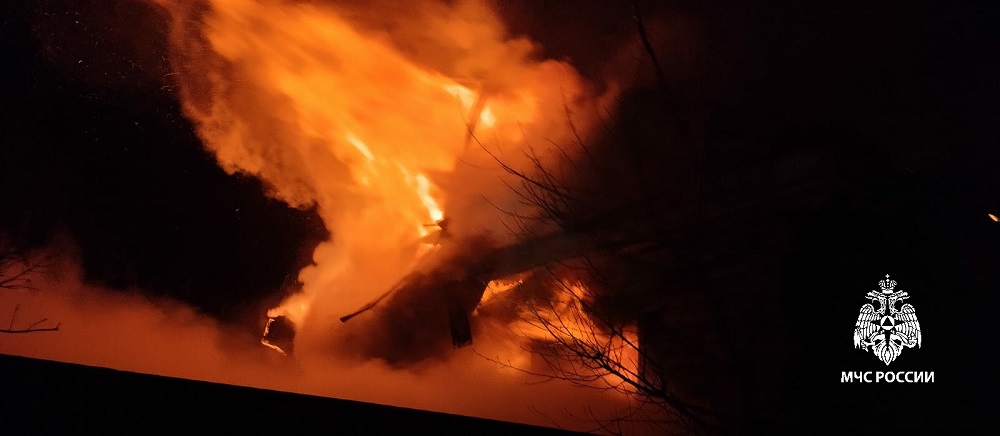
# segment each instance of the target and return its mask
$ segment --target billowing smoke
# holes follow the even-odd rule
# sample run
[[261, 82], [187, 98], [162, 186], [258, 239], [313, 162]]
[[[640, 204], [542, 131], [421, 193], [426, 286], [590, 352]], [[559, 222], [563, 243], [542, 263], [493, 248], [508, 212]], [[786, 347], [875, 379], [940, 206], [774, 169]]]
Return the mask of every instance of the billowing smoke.
[[[475, 352], [488, 353], [492, 351], [487, 345], [456, 354], [447, 361], [401, 371], [376, 361], [352, 362], [306, 355], [291, 359], [260, 345], [256, 336], [193, 311], [189, 306], [169, 299], [149, 297], [140, 292], [125, 293], [85, 284], [70, 245], [56, 244], [50, 253], [59, 253], [39, 273], [31, 276], [34, 290], [24, 289], [0, 293], [0, 316], [15, 329], [23, 329], [42, 319], [47, 321], [34, 327], [43, 328], [59, 325], [59, 331], [4, 335], [0, 345], [0, 353], [82, 364], [143, 373], [325, 396], [543, 425], [561, 424], [570, 428], [588, 429], [593, 425], [567, 416], [566, 412], [586, 417], [590, 408], [600, 416], [620, 406], [621, 399], [607, 393], [552, 383], [536, 384], [540, 380], [490, 362]], [[46, 258], [46, 253], [35, 253], [33, 259]]]

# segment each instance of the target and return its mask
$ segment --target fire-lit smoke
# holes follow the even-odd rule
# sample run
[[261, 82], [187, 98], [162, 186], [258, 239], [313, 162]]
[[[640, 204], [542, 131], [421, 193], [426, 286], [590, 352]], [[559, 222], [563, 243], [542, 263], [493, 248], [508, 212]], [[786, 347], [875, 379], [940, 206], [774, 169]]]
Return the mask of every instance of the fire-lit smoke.
[[231, 327], [196, 312], [185, 304], [161, 298], [154, 299], [139, 293], [127, 294], [84, 283], [72, 246], [63, 244], [51, 248], [60, 255], [31, 277], [33, 289], [21, 289], [0, 293], [0, 317], [14, 328], [25, 328], [42, 319], [47, 320], [35, 327], [61, 326], [58, 331], [2, 336], [0, 353], [90, 365], [128, 371], [303, 393], [544, 425], [557, 422], [570, 428], [590, 429], [591, 424], [566, 417], [564, 410], [585, 417], [588, 407], [600, 415], [615, 407], [619, 399], [601, 392], [553, 384], [534, 384], [539, 380], [499, 366], [474, 353], [457, 354], [447, 365], [430, 366], [419, 372], [394, 370], [376, 361], [347, 364], [333, 359], [313, 362], [292, 359], [255, 344], [257, 338], [238, 328]]
[[507, 186], [509, 177], [497, 163], [526, 168], [531, 159], [549, 159], [567, 152], [572, 153], [575, 134], [586, 134], [602, 101], [567, 62], [535, 59], [531, 41], [507, 37], [499, 20], [480, 3], [382, 2], [333, 6], [314, 2], [270, 2], [250, 0], [213, 0], [205, 2], [159, 2], [172, 16], [172, 60], [186, 113], [196, 124], [203, 141], [228, 171], [253, 174], [265, 180], [274, 196], [294, 206], [316, 206], [333, 237], [314, 252], [314, 265], [300, 274], [305, 290], [271, 313], [285, 315], [301, 327], [297, 348], [326, 347], [339, 327], [331, 321], [378, 296], [410, 270], [423, 252], [433, 249], [427, 238], [437, 237], [435, 223], [447, 216], [450, 236], [485, 234], [500, 243], [512, 237], [501, 223], [504, 215], [522, 208]]
[[[503, 321], [478, 325], [472, 348], [436, 348], [420, 343], [422, 325], [448, 321], [424, 306], [440, 303], [434, 281], [421, 282], [420, 292], [392, 297], [392, 310], [342, 323], [339, 319], [379, 297], [428, 259], [440, 259], [436, 277], [461, 274], [477, 253], [517, 239], [506, 218], [533, 213], [510, 188], [518, 182], [507, 170], [530, 172], [539, 162], [557, 170], [590, 135], [615, 95], [615, 84], [588, 84], [568, 62], [538, 59], [538, 47], [528, 39], [510, 37], [495, 14], [480, 2], [342, 2], [234, 0], [157, 1], [152, 5], [169, 23], [171, 83], [204, 144], [226, 171], [259, 177], [270, 195], [295, 207], [315, 207], [332, 235], [313, 252], [313, 264], [299, 273], [302, 290], [267, 313], [292, 321], [296, 330], [294, 346], [277, 351], [260, 345], [260, 337], [206, 318], [179, 304], [111, 294], [81, 283], [68, 264], [63, 277], [49, 277], [32, 308], [63, 324], [63, 330], [42, 340], [5, 342], [1, 351], [143, 372], [256, 386], [540, 424], [566, 420], [562, 410], [601, 414], [617, 407], [583, 409], [594, 404], [614, 404], [622, 399], [609, 392], [581, 391], [568, 383], [543, 388], [525, 383], [539, 380], [504, 366], [532, 367], [532, 354], [524, 350], [524, 327]], [[484, 285], [463, 297], [504, 298]], [[422, 350], [420, 359], [394, 360], [401, 350]], [[413, 334], [401, 338], [392, 323]], [[84, 346], [105, 337], [107, 344]]]
[[[66, 327], [44, 345], [8, 341], [0, 351], [146, 372], [332, 396], [546, 425], [556, 421], [567, 426], [564, 409], [603, 415], [599, 403], [610, 404], [623, 399], [602, 391], [579, 392], [567, 383], [553, 387], [528, 386], [537, 380], [505, 366], [530, 367], [532, 355], [521, 347], [526, 338], [504, 322], [479, 326], [473, 348], [435, 350], [437, 359], [407, 360], [403, 366], [387, 357], [386, 349], [421, 348], [419, 343], [402, 344], [382, 332], [387, 322], [419, 321], [403, 328], [420, 329], [422, 296], [435, 294], [434, 288], [398, 299], [394, 311], [341, 324], [339, 318], [374, 300], [411, 272], [422, 259], [448, 259], [452, 270], [462, 268], [465, 256], [518, 238], [504, 221], [512, 215], [532, 213], [511, 188], [517, 181], [503, 166], [528, 173], [540, 162], [554, 169], [578, 151], [576, 144], [589, 139], [599, 114], [609, 112], [617, 86], [587, 83], [568, 62], [540, 59], [531, 40], [510, 37], [495, 14], [480, 2], [409, 1], [340, 2], [245, 0], [153, 0], [151, 5], [169, 21], [171, 83], [204, 144], [227, 171], [260, 177], [272, 196], [296, 207], [316, 207], [332, 237], [313, 252], [313, 264], [299, 273], [302, 291], [269, 311], [268, 316], [283, 316], [297, 327], [291, 357], [260, 345], [259, 338], [196, 314], [181, 305], [113, 295], [81, 283], [73, 274], [49, 279], [49, 295], [34, 303]], [[83, 346], [106, 337], [108, 347]], [[491, 299], [503, 298], [494, 290], [483, 289]], [[475, 243], [440, 244], [445, 239]]]

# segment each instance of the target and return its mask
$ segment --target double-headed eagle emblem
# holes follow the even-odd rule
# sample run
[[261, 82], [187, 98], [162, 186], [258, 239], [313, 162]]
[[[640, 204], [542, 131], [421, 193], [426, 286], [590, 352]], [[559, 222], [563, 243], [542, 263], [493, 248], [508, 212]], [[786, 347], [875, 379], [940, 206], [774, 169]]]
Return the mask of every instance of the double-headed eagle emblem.
[[872, 304], [864, 304], [861, 308], [854, 333], [854, 346], [866, 351], [870, 349], [877, 357], [888, 365], [900, 355], [904, 347], [911, 348], [921, 346], [921, 331], [913, 306], [903, 302], [909, 297], [908, 293], [895, 289], [897, 281], [889, 279], [888, 273], [885, 279], [879, 282], [880, 291], [871, 290], [866, 296], [874, 303], [878, 302], [880, 306], [877, 311]]

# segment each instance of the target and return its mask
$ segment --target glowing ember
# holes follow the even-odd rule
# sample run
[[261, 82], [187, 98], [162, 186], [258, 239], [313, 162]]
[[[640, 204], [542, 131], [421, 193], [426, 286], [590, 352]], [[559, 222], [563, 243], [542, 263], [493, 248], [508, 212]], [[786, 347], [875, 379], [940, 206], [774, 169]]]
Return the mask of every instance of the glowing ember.
[[993, 214], [988, 214], [989, 218], [995, 222], [1000, 222], [1000, 218]]

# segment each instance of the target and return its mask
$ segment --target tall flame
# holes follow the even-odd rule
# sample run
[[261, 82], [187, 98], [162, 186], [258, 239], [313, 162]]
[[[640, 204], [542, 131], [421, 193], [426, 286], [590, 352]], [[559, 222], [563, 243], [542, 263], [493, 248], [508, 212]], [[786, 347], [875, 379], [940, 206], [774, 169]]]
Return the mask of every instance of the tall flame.
[[507, 37], [497, 18], [481, 4], [461, 2], [453, 6], [435, 2], [407, 3], [406, 17], [379, 28], [379, 19], [397, 12], [398, 4], [374, 2], [394, 10], [361, 11], [309, 2], [277, 2], [258, 0], [157, 1], [170, 14], [173, 64], [186, 114], [195, 122], [200, 136], [226, 170], [262, 177], [276, 197], [296, 207], [316, 206], [333, 238], [314, 252], [314, 265], [299, 274], [305, 290], [270, 313], [289, 317], [295, 324], [331, 318], [313, 312], [343, 313], [381, 293], [411, 268], [422, 250], [419, 242], [446, 213], [460, 216], [454, 228], [499, 231], [498, 212], [481, 199], [514, 208], [495, 157], [515, 166], [530, 138], [560, 142], [572, 137], [566, 112], [575, 113], [574, 126], [585, 129], [595, 101], [581, 77], [565, 62], [534, 60], [531, 42]]

